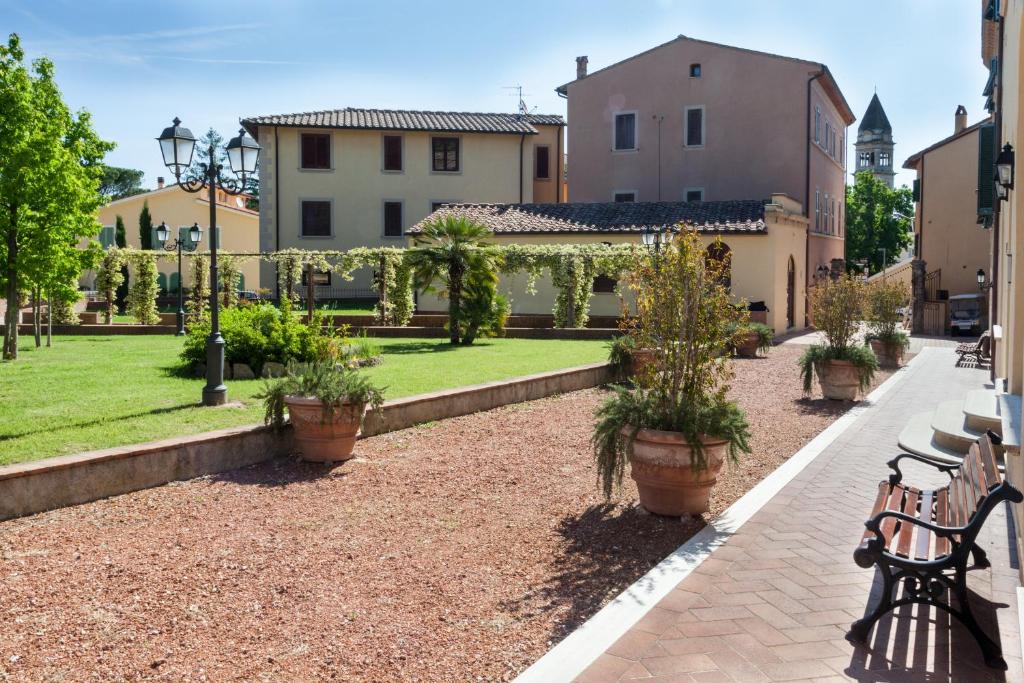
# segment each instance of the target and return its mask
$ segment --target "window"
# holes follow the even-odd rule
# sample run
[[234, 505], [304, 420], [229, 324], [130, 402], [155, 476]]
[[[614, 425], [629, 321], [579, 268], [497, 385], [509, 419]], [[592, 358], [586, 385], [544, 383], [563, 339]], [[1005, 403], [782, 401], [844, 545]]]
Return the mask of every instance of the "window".
[[630, 113], [617, 113], [614, 117], [614, 131], [613, 150], [633, 150], [637, 149], [636, 140], [636, 112]]
[[815, 107], [814, 137], [814, 141], [817, 143], [820, 143], [821, 135], [820, 137], [821, 129], [821, 112], [820, 107]]
[[332, 233], [331, 216], [332, 203], [328, 200], [307, 200], [301, 202], [301, 237], [330, 237]]
[[704, 122], [703, 115], [704, 111], [703, 107], [685, 108], [686, 131], [685, 134], [685, 146], [690, 147], [699, 147], [704, 145]]
[[830, 213], [830, 233], [834, 235], [836, 232], [837, 219], [836, 212], [836, 202], [834, 198], [831, 200]]
[[550, 179], [550, 166], [549, 162], [550, 154], [550, 147], [546, 145], [535, 146], [535, 179], [546, 180]]
[[701, 78], [701, 64], [695, 63], [690, 65], [689, 74], [691, 78]]
[[331, 168], [331, 152], [330, 148], [331, 138], [330, 134], [301, 134], [301, 168], [305, 169], [324, 170]]
[[618, 191], [614, 193], [614, 203], [621, 203], [636, 202], [636, 191]]
[[383, 235], [386, 237], [401, 237], [403, 233], [403, 221], [402, 212], [403, 206], [401, 202], [397, 201], [384, 201], [384, 228]]
[[114, 226], [104, 226], [101, 230], [98, 237], [101, 248], [106, 249], [116, 245], [116, 230]]
[[614, 293], [617, 286], [617, 280], [608, 276], [602, 274], [596, 276], [593, 281], [592, 290], [593, 293]]
[[815, 222], [814, 229], [819, 232], [821, 228], [821, 195], [820, 190], [816, 189], [815, 194]]
[[829, 146], [829, 140], [831, 133], [831, 127], [830, 123], [826, 120], [824, 128], [824, 137], [821, 143], [827, 154]]
[[830, 219], [829, 208], [830, 201], [828, 192], [824, 194], [823, 211], [824, 215], [821, 227], [821, 232], [826, 233], [828, 232]]
[[858, 156], [858, 168], [865, 168], [870, 167], [874, 165], [874, 154], [871, 152], [860, 152]]
[[891, 156], [889, 152], [879, 152], [879, 165], [883, 167], [887, 167], [891, 165]]
[[385, 135], [383, 138], [383, 170], [391, 172], [401, 172], [403, 169], [403, 137], [396, 135]]
[[705, 254], [705, 262], [714, 270], [718, 270], [718, 282], [727, 289], [731, 289], [731, 248], [724, 242], [716, 241], [707, 247]]
[[[331, 286], [331, 271], [313, 271], [313, 282], [314, 286], [329, 287]], [[309, 283], [309, 270], [303, 270], [302, 275], [302, 286], [308, 287]]]
[[687, 189], [685, 192], [685, 201], [690, 202], [698, 202], [703, 201], [703, 189]]
[[845, 143], [844, 136], [840, 135], [839, 140], [838, 159], [840, 163], [843, 163], [845, 151]]
[[453, 137], [434, 137], [432, 140], [432, 149], [433, 153], [432, 166], [432, 170], [436, 172], [458, 172], [460, 169], [459, 138]]

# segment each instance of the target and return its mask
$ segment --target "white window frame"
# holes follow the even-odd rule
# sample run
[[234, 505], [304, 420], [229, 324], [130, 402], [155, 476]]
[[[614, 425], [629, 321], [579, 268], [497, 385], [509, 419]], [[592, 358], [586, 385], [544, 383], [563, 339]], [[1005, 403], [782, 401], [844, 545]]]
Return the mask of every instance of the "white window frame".
[[632, 194], [633, 197], [632, 202], [634, 203], [638, 201], [638, 191], [634, 189], [618, 189], [613, 191], [611, 199], [612, 203], [629, 203], [627, 202], [617, 202], [615, 196], [621, 194]]
[[[685, 106], [683, 112], [683, 146], [687, 149], [703, 149], [706, 145], [706, 109], [705, 105]], [[701, 110], [701, 144], [697, 145], [692, 145], [688, 144], [688, 133], [689, 129], [688, 122], [689, 120], [688, 115], [691, 110]]]
[[[685, 201], [704, 201], [705, 187], [688, 187], [684, 188], [683, 199]], [[692, 200], [688, 199], [688, 195], [692, 192], [700, 192], [700, 199], [696, 200]]]
[[[639, 148], [639, 116], [637, 110], [623, 110], [614, 112], [611, 129], [612, 147], [612, 152], [636, 152]], [[618, 117], [627, 115], [633, 115], [634, 119], [634, 146], [631, 148], [619, 148], [616, 146], [617, 142], [616, 135]]]

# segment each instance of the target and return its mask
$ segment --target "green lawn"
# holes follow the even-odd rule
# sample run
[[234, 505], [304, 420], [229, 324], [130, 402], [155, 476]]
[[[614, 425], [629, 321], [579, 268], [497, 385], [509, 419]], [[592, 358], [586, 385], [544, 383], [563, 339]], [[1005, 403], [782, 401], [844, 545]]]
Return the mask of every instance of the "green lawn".
[[[207, 409], [198, 405], [204, 380], [180, 377], [176, 371], [182, 339], [171, 336], [56, 336], [52, 348], [35, 349], [29, 337], [23, 337], [19, 361], [0, 364], [0, 465], [259, 422], [262, 418], [262, 407], [253, 397], [262, 388], [262, 380], [228, 381], [229, 400], [243, 405]], [[385, 388], [387, 399], [601, 361], [608, 355], [605, 341], [498, 339], [480, 341], [469, 347], [453, 347], [439, 339], [376, 339], [384, 354], [384, 364], [364, 371]]]

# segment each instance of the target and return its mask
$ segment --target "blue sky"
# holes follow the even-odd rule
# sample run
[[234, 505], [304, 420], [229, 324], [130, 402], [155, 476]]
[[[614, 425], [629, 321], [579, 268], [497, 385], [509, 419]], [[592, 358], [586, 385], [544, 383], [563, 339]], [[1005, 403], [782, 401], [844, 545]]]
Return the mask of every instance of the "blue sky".
[[[172, 3], [47, 0], [0, 0], [0, 32], [19, 32], [29, 56], [47, 55], [55, 62], [58, 79], [69, 105], [91, 111], [100, 134], [118, 144], [108, 163], [144, 169], [149, 187], [164, 172], [155, 138], [176, 114], [198, 135], [211, 125], [230, 137], [242, 116], [355, 106], [476, 111], [515, 111], [516, 97], [507, 86], [522, 85], [526, 103], [539, 113], [565, 113], [565, 103], [552, 90], [575, 76], [574, 56], [587, 54], [592, 71], [666, 41], [679, 34], [827, 63], [859, 118], [876, 88], [893, 125], [897, 162], [952, 132], [954, 107], [964, 103], [972, 123], [984, 115], [981, 93], [987, 75], [980, 58], [979, 6], [974, 0], [652, 0], [618, 1], [596, 0], [379, 2], [195, 2], [184, 0]], [[901, 170], [898, 182], [909, 183], [912, 175]]]

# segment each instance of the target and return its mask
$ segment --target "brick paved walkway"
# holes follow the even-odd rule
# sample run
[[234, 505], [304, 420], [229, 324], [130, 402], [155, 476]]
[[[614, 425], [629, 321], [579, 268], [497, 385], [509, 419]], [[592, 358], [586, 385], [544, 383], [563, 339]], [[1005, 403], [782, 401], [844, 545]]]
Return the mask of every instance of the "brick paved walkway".
[[[1000, 634], [1008, 672], [987, 669], [970, 634], [944, 613], [925, 608], [925, 618], [912, 618], [920, 607], [905, 608], [880, 620], [872, 634], [871, 648], [851, 644], [843, 638], [850, 623], [864, 615], [868, 592], [881, 589], [873, 570], [862, 570], [851, 560], [879, 482], [889, 471], [885, 463], [897, 451], [896, 435], [909, 416], [984, 385], [988, 371], [953, 368], [955, 355], [949, 349], [928, 349], [901, 380], [767, 504], [578, 678], [586, 682], [632, 680], [688, 682], [817, 680], [908, 681], [1024, 681], [1016, 607], [1017, 572], [1004, 508], [991, 515], [979, 541], [992, 559], [993, 569], [970, 572], [970, 585], [979, 599], [972, 605], [986, 631]], [[940, 485], [946, 477], [915, 465], [907, 465], [905, 482]]]

